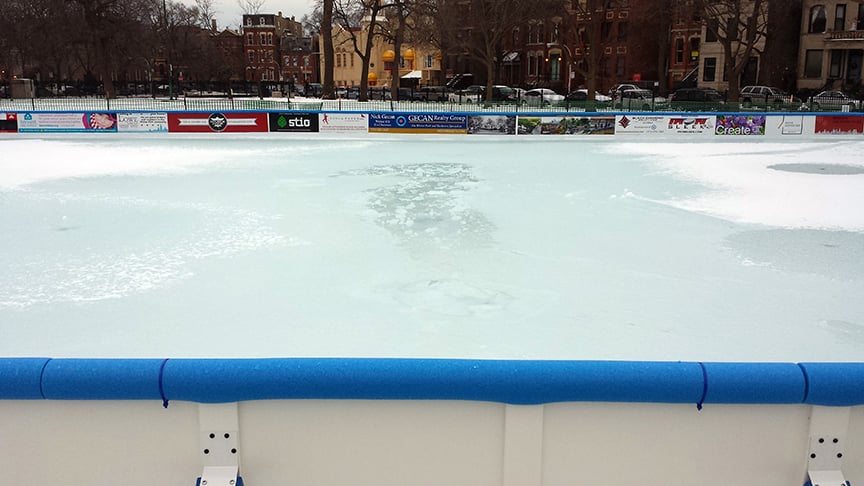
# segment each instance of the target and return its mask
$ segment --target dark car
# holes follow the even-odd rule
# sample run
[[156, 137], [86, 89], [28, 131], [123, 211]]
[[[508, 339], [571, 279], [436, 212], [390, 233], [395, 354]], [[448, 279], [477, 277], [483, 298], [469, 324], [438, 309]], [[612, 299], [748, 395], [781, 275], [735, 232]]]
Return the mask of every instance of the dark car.
[[673, 109], [692, 110], [696, 111], [701, 110], [717, 110], [722, 108], [725, 103], [724, 96], [712, 88], [683, 88], [674, 92], [670, 98], [670, 105]]
[[418, 89], [415, 93], [415, 98], [424, 101], [447, 101], [449, 90], [443, 86], [425, 86]]

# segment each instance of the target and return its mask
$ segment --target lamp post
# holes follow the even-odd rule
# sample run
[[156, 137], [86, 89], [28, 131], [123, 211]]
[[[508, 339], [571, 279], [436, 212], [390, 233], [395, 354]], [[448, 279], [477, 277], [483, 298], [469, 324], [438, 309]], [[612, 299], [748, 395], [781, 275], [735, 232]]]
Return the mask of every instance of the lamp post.
[[566, 44], [558, 43], [547, 43], [547, 48], [555, 46], [559, 46], [566, 50], [568, 56], [567, 69], [567, 94], [569, 94], [571, 90], [572, 77], [573, 73], [572, 67], [573, 57], [571, 52], [569, 48]]

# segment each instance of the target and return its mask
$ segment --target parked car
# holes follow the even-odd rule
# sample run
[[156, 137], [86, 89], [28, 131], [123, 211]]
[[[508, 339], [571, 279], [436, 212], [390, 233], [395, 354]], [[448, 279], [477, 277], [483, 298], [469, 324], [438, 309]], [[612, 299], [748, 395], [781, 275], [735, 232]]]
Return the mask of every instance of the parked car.
[[665, 101], [665, 99], [656, 99], [651, 91], [637, 88], [638, 89], [630, 89], [622, 91], [615, 100], [613, 107], [618, 108], [632, 110], [641, 110], [646, 111], [650, 110], [660, 101]]
[[823, 91], [814, 96], [810, 100], [810, 108], [815, 111], [828, 110], [839, 110], [846, 106], [850, 110], [855, 110], [859, 109], [861, 105], [861, 101], [853, 98], [838, 90], [831, 90], [827, 91]]
[[673, 109], [696, 110], [715, 110], [720, 109], [724, 106], [725, 102], [723, 95], [711, 88], [697, 88], [685, 88], [679, 89], [672, 94], [669, 100], [670, 105]]
[[[588, 100], [588, 89], [578, 89], [571, 92], [565, 96], [565, 101], [583, 102]], [[595, 91], [594, 98], [595, 102], [607, 102], [611, 101], [611, 97], [607, 96], [603, 94], [598, 91]]]
[[544, 106], [561, 103], [565, 100], [565, 97], [550, 89], [546, 88], [538, 88], [526, 91], [523, 95], [521, 103], [531, 106]]
[[765, 86], [745, 86], [740, 93], [740, 98], [743, 103], [768, 103], [773, 104], [801, 102], [799, 99], [777, 88]]
[[415, 96], [418, 99], [424, 101], [447, 101], [450, 90], [444, 86], [425, 86], [418, 89]]
[[618, 84], [609, 89], [608, 95], [612, 100], [619, 98], [621, 93], [628, 90], [637, 90], [642, 88], [634, 84]]
[[448, 101], [455, 103], [476, 103], [482, 100], [485, 89], [483, 86], [477, 85], [472, 85], [463, 90], [454, 92], [448, 94]]

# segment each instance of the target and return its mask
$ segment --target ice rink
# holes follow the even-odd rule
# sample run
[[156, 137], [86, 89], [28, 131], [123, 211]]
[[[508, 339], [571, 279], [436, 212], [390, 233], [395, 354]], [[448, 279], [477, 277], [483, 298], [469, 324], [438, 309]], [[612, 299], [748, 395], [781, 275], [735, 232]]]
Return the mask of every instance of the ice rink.
[[3, 139], [0, 145], [0, 356], [101, 357], [398, 357], [746, 361], [864, 361], [864, 142], [720, 143], [625, 143], [607, 140], [529, 140], [512, 137], [373, 137], [350, 139], [227, 136], [132, 138], [66, 136], [43, 139]]

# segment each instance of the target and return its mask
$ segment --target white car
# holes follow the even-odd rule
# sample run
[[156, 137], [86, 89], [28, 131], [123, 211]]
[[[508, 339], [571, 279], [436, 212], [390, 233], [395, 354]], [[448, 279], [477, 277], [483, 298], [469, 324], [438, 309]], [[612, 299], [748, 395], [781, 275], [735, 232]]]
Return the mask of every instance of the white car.
[[532, 106], [541, 106], [560, 103], [564, 101], [565, 97], [548, 88], [536, 88], [525, 92], [522, 97], [521, 102], [524, 104]]

